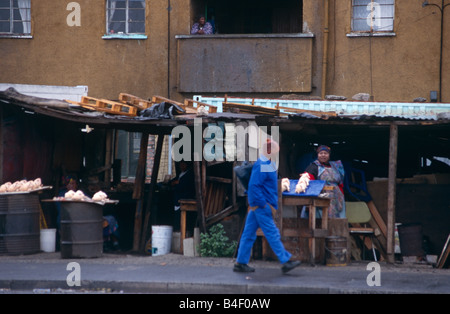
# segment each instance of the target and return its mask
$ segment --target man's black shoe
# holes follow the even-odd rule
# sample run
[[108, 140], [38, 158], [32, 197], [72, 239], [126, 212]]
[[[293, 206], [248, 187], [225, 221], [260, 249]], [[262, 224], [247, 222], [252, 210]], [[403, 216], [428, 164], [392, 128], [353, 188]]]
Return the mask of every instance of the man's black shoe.
[[290, 260], [284, 264], [283, 265], [281, 269], [283, 273], [286, 273], [299, 266], [302, 263], [299, 261], [292, 261]]
[[246, 264], [244, 264], [236, 263], [234, 266], [233, 271], [238, 272], [254, 272], [255, 270], [255, 269], [251, 267]]

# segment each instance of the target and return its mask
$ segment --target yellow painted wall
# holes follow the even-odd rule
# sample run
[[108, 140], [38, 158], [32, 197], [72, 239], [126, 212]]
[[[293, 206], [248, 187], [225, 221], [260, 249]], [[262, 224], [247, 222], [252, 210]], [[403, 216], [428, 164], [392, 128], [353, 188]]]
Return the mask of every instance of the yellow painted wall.
[[[148, 36], [147, 40], [106, 40], [101, 38], [105, 33], [105, 0], [77, 0], [81, 8], [81, 26], [67, 26], [66, 19], [71, 12], [66, 10], [66, 6], [71, 1], [31, 0], [32, 28], [32, 39], [20, 39], [4, 38], [0, 39], [0, 82], [11, 83], [50, 85], [89, 85], [89, 96], [116, 99], [121, 91], [146, 98], [155, 94], [167, 96], [167, 76], [168, 18], [167, 1], [147, 0], [147, 14], [146, 31]], [[171, 20], [171, 34], [189, 32], [189, 2], [184, 0], [172, 1]], [[173, 53], [170, 57], [175, 58]]]
[[[334, 94], [343, 95], [350, 98], [355, 94], [361, 92], [368, 93], [374, 96], [374, 101], [403, 101], [408, 102], [417, 97], [423, 97], [429, 99], [430, 90], [439, 90], [440, 14], [437, 8], [430, 7], [422, 8], [422, 0], [396, 0], [395, 12], [394, 37], [365, 37], [349, 38], [345, 35], [351, 32], [351, 1], [335, 1], [330, 1], [330, 41], [327, 89], [327, 94]], [[450, 44], [450, 20], [444, 24], [447, 31], [444, 38], [444, 68], [442, 101], [450, 102], [450, 93], [448, 89], [450, 77], [450, 55], [445, 50]]]
[[[147, 0], [146, 40], [102, 40], [105, 30], [105, 0], [77, 0], [81, 7], [81, 27], [68, 27], [66, 20], [68, 13], [65, 6], [72, 1], [31, 0], [32, 14], [32, 39], [20, 39], [0, 38], [0, 83], [12, 83], [53, 85], [89, 85], [89, 96], [116, 99], [121, 91], [145, 98], [158, 95], [178, 100], [191, 96], [177, 93], [177, 51], [175, 35], [189, 34], [196, 0]], [[416, 97], [429, 98], [430, 90], [438, 90], [440, 27], [440, 13], [435, 7], [422, 8], [422, 0], [396, 0], [394, 37], [367, 37], [349, 38], [351, 19], [351, 0], [330, 0], [330, 23], [326, 94], [343, 95], [350, 99], [356, 93], [363, 92], [371, 94], [375, 101], [411, 101]], [[304, 21], [315, 35], [313, 40], [312, 75], [312, 92], [306, 95], [321, 96], [324, 7], [325, 0], [303, 0]], [[450, 16], [446, 11], [448, 17], [445, 24], [443, 86], [443, 101], [450, 102], [448, 87], [450, 83], [450, 55], [448, 51], [450, 36]]]

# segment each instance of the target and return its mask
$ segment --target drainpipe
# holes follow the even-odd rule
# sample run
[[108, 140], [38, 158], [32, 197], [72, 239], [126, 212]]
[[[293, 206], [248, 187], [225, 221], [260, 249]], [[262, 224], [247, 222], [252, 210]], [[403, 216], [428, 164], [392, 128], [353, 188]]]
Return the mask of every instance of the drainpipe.
[[329, 24], [329, 0], [324, 0], [324, 10], [325, 12], [324, 17], [323, 38], [323, 47], [322, 68], [322, 81], [321, 90], [322, 94], [321, 95], [322, 99], [325, 99], [326, 93], [327, 70], [328, 60], [327, 56], [328, 52], [328, 46]]
[[170, 28], [171, 21], [170, 19], [172, 7], [171, 9], [171, 2], [172, 1], [168, 0], [168, 5], [167, 9], [168, 13], [167, 30], [167, 75], [167, 97], [169, 100], [171, 96], [170, 89], [170, 47], [171, 49], [170, 40], [171, 35]]

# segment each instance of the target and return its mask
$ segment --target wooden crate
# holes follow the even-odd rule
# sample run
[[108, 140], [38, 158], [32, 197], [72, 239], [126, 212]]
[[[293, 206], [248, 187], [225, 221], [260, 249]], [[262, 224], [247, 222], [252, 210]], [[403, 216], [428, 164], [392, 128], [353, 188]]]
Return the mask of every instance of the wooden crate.
[[98, 106], [95, 110], [102, 111], [103, 111], [107, 113], [120, 115], [135, 116], [137, 115], [137, 108], [132, 106], [126, 105], [122, 103], [117, 102], [104, 99], [99, 99], [98, 102]]
[[130, 94], [124, 93], [120, 93], [119, 96], [119, 101], [125, 104], [135, 107], [139, 110], [144, 110], [151, 107], [154, 103], [150, 101], [141, 98]]
[[104, 99], [99, 99], [87, 96], [83, 96], [80, 102], [69, 101], [70, 103], [80, 105], [81, 107], [89, 109], [107, 113], [116, 115], [135, 116], [137, 115], [137, 108], [121, 103]]

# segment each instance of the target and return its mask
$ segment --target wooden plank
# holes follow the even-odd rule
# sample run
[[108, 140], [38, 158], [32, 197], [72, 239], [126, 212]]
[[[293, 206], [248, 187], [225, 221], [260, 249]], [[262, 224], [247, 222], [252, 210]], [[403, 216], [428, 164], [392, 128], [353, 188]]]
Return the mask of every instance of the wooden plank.
[[99, 107], [96, 108], [97, 111], [103, 111], [112, 114], [114, 114], [132, 116], [136, 116], [137, 114], [137, 108], [117, 102], [109, 100], [103, 99], [99, 99], [98, 101]]
[[136, 116], [137, 112], [137, 108], [130, 106], [117, 102], [104, 99], [99, 99], [91, 97], [86, 96], [82, 96], [81, 102], [76, 102], [70, 101], [70, 103], [79, 105], [85, 108], [89, 109], [93, 109], [97, 111], [104, 112], [111, 114], [123, 115], [132, 116]]
[[330, 203], [330, 199], [322, 198], [307, 197], [295, 196], [282, 196], [283, 200], [283, 205], [290, 206], [303, 206], [314, 205], [318, 207], [328, 207]]
[[206, 226], [209, 226], [215, 223], [220, 221], [238, 210], [239, 208], [239, 206], [234, 206], [232, 205], [224, 209], [213, 215], [206, 218]]
[[108, 129], [107, 131], [106, 129], [105, 150], [105, 165], [107, 165], [109, 169], [105, 172], [104, 177], [104, 181], [106, 185], [106, 188], [110, 189], [111, 181], [111, 171], [113, 156], [112, 157], [113, 135], [113, 131], [112, 129]]
[[373, 218], [378, 226], [380, 230], [384, 236], [385, 238], [387, 235], [387, 228], [385, 223], [379, 212], [376, 207], [373, 201], [372, 200], [368, 202], [367, 203], [367, 204]]
[[237, 103], [223, 102], [223, 111], [225, 112], [229, 110], [230, 109], [238, 109], [240, 113], [241, 112], [243, 113], [262, 114], [267, 114], [276, 116], [280, 115], [280, 110], [278, 109], [270, 108], [266, 107], [249, 105]]
[[445, 265], [448, 258], [450, 254], [450, 233], [449, 235], [444, 246], [441, 254], [438, 259], [436, 266], [437, 268], [441, 268], [442, 269]]
[[[185, 104], [186, 108], [192, 108], [196, 109], [200, 106], [203, 106], [209, 108], [208, 111], [210, 113], [216, 113], [217, 111], [217, 106], [216, 106], [201, 102], [191, 99], [185, 99], [184, 102], [184, 106]], [[194, 107], [194, 103], [198, 104], [197, 105], [197, 107]]]
[[143, 254], [145, 252], [145, 248], [147, 241], [150, 237], [151, 232], [150, 219], [151, 210], [154, 199], [155, 201], [154, 193], [157, 181], [162, 150], [163, 145], [164, 141], [164, 135], [158, 135], [157, 145], [155, 153], [150, 185], [147, 201], [145, 213], [145, 218], [141, 238], [140, 246], [140, 250]]
[[133, 95], [125, 93], [120, 93], [119, 96], [119, 101], [129, 105], [135, 107], [140, 110], [144, 110], [152, 106], [153, 104], [152, 102]]
[[301, 229], [289, 228], [285, 228], [283, 231], [282, 235], [286, 237], [292, 237], [309, 238], [313, 238], [311, 237], [318, 238], [325, 238], [329, 236], [329, 232], [328, 230], [320, 229], [307, 229], [303, 228]]
[[232, 179], [225, 178], [212, 176], [206, 176], [206, 180], [208, 181], [212, 181], [220, 183], [230, 184], [232, 183]]
[[205, 221], [204, 210], [202, 192], [201, 187], [202, 189], [201, 170], [201, 162], [195, 160], [201, 160], [200, 156], [198, 156], [198, 152], [194, 152], [194, 171], [195, 183], [195, 187], [197, 206], [197, 210], [198, 214], [197, 216], [197, 220], [199, 223], [200, 231], [204, 233], [206, 232], [206, 223]]
[[395, 123], [391, 123], [390, 128], [389, 153], [389, 159], [388, 182], [388, 192], [387, 199], [388, 197], [387, 228], [387, 254], [388, 262], [393, 263], [395, 262], [395, 250], [394, 252], [395, 244], [394, 245], [395, 237], [395, 212], [396, 190], [396, 180], [397, 164], [398, 142], [398, 127]]
[[90, 97], [88, 96], [82, 96], [81, 99], [80, 103], [83, 105], [86, 105], [94, 107], [99, 107], [100, 105], [97, 98]]
[[140, 150], [138, 162], [136, 172], [135, 181], [132, 198], [135, 199], [142, 199], [142, 193], [145, 181], [147, 154], [147, 149], [149, 137], [149, 133], [142, 133], [141, 137], [140, 146]]
[[136, 173], [135, 181], [132, 198], [138, 200], [136, 204], [135, 218], [134, 223], [133, 246], [133, 251], [138, 251], [140, 246], [140, 242], [142, 226], [143, 193], [142, 195], [144, 184], [145, 178], [145, 174], [147, 155], [147, 150], [149, 134], [144, 132], [141, 137], [140, 151]]
[[156, 95], [152, 97], [152, 102], [155, 103], [160, 103], [165, 102], [176, 105], [184, 109], [186, 108], [186, 105], [182, 103], [160, 96]]
[[374, 233], [374, 229], [373, 228], [359, 227], [353, 227], [349, 228], [349, 230], [352, 234], [352, 232], [361, 233]]
[[92, 111], [96, 111], [95, 107], [90, 105], [86, 105], [79, 102], [74, 101], [70, 100], [69, 100], [65, 99], [67, 100], [63, 100], [74, 105], [77, 105], [81, 107]]
[[[6, 142], [3, 135], [4, 131], [3, 112], [4, 110], [2, 105], [0, 108], [0, 165], [2, 165], [0, 168], [0, 182], [5, 182], [5, 178], [3, 176], [3, 171], [4, 165], [3, 161], [5, 157], [4, 156], [5, 147], [4, 146]], [[59, 187], [55, 187], [55, 191], [59, 191]], [[57, 178], [61, 177], [62, 176], [58, 175]], [[61, 180], [55, 180], [58, 182]]]
[[215, 206], [215, 202], [214, 202], [216, 194], [215, 191], [214, 184], [213, 182], [207, 184], [207, 187], [205, 192], [204, 203], [205, 211], [204, 209], [205, 217], [205, 218], [209, 216], [211, 209], [211, 207]]

